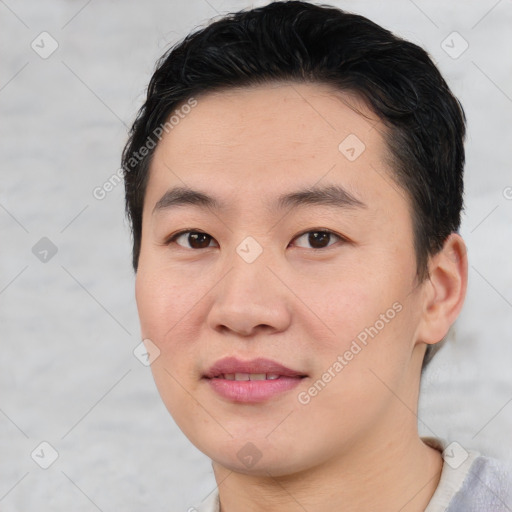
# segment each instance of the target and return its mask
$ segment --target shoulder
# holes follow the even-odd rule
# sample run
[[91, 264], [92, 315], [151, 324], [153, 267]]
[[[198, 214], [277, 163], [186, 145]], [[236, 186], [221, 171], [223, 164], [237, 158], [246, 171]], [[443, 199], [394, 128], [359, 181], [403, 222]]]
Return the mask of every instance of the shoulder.
[[494, 512], [510, 512], [512, 509], [512, 469], [511, 465], [499, 460], [480, 455], [475, 458], [460, 489], [454, 496], [449, 505], [447, 512], [486, 512], [491, 510]]
[[512, 512], [512, 464], [482, 455], [478, 452], [473, 450], [466, 451], [460, 444], [455, 442], [448, 444], [441, 439], [423, 438], [426, 443], [442, 451], [444, 462], [440, 479], [438, 486], [425, 512]]

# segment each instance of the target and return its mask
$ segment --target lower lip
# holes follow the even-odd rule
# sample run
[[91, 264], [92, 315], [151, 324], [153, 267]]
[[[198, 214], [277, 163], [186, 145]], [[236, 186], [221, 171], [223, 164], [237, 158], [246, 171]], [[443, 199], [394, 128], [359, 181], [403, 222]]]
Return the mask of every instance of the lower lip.
[[239, 381], [216, 378], [206, 379], [214, 391], [223, 397], [234, 402], [251, 403], [257, 403], [266, 401], [281, 393], [288, 391], [296, 387], [303, 379], [299, 377], [286, 377], [282, 376], [277, 379], [269, 380]]

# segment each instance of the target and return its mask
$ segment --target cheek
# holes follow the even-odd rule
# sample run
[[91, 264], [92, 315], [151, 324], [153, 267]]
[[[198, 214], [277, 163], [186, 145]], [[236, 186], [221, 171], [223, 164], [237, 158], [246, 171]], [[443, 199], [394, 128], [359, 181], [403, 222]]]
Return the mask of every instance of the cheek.
[[210, 292], [215, 283], [211, 273], [209, 278], [194, 270], [178, 271], [159, 264], [150, 265], [146, 262], [139, 267], [136, 279], [135, 290], [142, 337], [149, 339], [158, 347], [159, 356], [150, 367], [160, 392], [168, 408], [186, 406], [188, 394], [180, 387], [185, 385], [189, 391], [198, 384], [199, 373], [203, 360], [209, 349], [208, 340], [209, 336], [205, 332], [208, 309], [211, 305]]
[[374, 265], [367, 265], [360, 262], [353, 262], [348, 269], [335, 272], [321, 281], [308, 283], [304, 289], [308, 290], [309, 295], [316, 303], [321, 317], [332, 326], [336, 338], [342, 337], [344, 339], [355, 337], [358, 333], [377, 321], [381, 315], [391, 308], [395, 302], [402, 301], [406, 293], [406, 285], [394, 271]]
[[156, 338], [152, 341], [163, 345], [167, 338], [166, 333], [170, 334], [174, 326], [186, 320], [186, 316], [194, 310], [204, 293], [203, 286], [193, 276], [193, 271], [187, 272], [178, 272], [161, 265], [158, 261], [153, 261], [149, 258], [143, 258], [140, 263], [135, 282], [135, 295], [143, 336]]
[[162, 329], [162, 321], [166, 318], [165, 311], [167, 309], [166, 300], [166, 296], [162, 293], [165, 285], [162, 281], [156, 278], [155, 274], [145, 270], [145, 267], [139, 264], [139, 268], [137, 274], [135, 282], [135, 294], [138, 312], [141, 328], [141, 333], [144, 338], [149, 338], [154, 342], [159, 341], [160, 337], [159, 333]]
[[171, 273], [167, 270], [158, 268], [147, 271], [145, 266], [140, 266], [137, 275], [135, 285], [136, 302], [141, 326], [141, 333], [144, 338], [150, 338], [162, 351], [175, 339], [173, 335], [177, 330], [181, 330], [187, 321], [187, 316], [193, 313], [201, 298], [201, 291], [195, 287], [194, 279], [188, 278], [182, 274]]
[[198, 377], [194, 374], [194, 353], [197, 358], [197, 344], [193, 342], [200, 338], [193, 330], [190, 319], [197, 313], [196, 309], [201, 295], [200, 291], [194, 288], [194, 282], [185, 276], [172, 274], [167, 270], [140, 264], [135, 283], [135, 291], [142, 338], [149, 339], [158, 347], [159, 355], [150, 366], [158, 390], [166, 407], [174, 418], [188, 420], [196, 415], [189, 393], [193, 392]]
[[[322, 319], [330, 328], [332, 334], [315, 347], [315, 354], [319, 357], [316, 369], [318, 376], [331, 369], [338, 377], [334, 380], [343, 387], [342, 382], [350, 380], [350, 388], [359, 390], [364, 394], [371, 394], [372, 383], [380, 386], [370, 369], [390, 382], [399, 379], [407, 364], [414, 335], [415, 321], [414, 308], [415, 295], [411, 293], [413, 271], [415, 267], [407, 265], [391, 259], [375, 258], [374, 265], [354, 261], [346, 271], [338, 274], [339, 278], [309, 286], [311, 296], [316, 297], [318, 310]], [[333, 371], [332, 368], [336, 361], [340, 363]], [[330, 387], [332, 391], [337, 387], [337, 383]]]

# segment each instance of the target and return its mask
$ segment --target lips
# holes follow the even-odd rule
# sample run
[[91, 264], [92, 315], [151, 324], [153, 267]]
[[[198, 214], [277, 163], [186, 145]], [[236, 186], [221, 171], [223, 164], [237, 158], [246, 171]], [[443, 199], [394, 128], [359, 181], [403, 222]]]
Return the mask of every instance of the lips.
[[303, 373], [289, 368], [281, 364], [271, 360], [263, 358], [259, 358], [247, 361], [243, 361], [233, 357], [226, 357], [215, 362], [203, 376], [208, 379], [221, 378], [228, 380], [273, 380], [280, 377], [301, 378], [307, 376]]
[[289, 368], [272, 360], [260, 358], [247, 361], [242, 361], [234, 357], [229, 357], [217, 361], [203, 376], [204, 380], [217, 395], [232, 403], [258, 404], [273, 399], [286, 393], [297, 387], [306, 375], [301, 372]]

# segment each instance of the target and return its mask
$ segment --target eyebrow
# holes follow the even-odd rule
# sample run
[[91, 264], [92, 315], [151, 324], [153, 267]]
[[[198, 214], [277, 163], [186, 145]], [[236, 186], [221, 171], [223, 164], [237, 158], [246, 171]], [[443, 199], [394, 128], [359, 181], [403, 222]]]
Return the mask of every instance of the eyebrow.
[[[280, 210], [290, 208], [297, 208], [309, 205], [319, 205], [345, 209], [350, 208], [366, 208], [366, 204], [340, 185], [328, 185], [326, 186], [315, 186], [284, 194], [278, 197], [274, 203], [267, 206], [274, 210]], [[170, 189], [166, 192], [155, 205], [153, 210], [153, 214], [176, 207], [190, 205], [206, 209], [221, 210], [226, 209], [226, 205], [221, 201], [203, 192], [188, 187], [181, 186]]]

